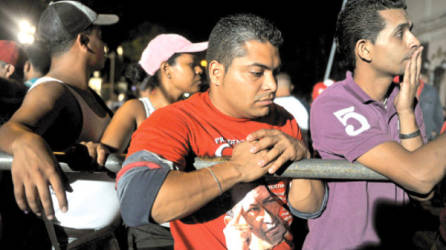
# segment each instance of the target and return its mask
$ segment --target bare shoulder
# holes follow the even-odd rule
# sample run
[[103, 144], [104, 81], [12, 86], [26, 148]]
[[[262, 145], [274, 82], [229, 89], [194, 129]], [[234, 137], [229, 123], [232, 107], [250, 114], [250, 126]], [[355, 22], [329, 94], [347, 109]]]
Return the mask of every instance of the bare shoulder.
[[144, 104], [142, 104], [142, 102], [137, 99], [132, 99], [127, 101], [117, 110], [126, 111], [131, 111], [135, 113], [136, 114], [141, 114], [145, 115]]
[[122, 106], [122, 107], [131, 108], [142, 108], [142, 109], [144, 108], [142, 102], [138, 99], [129, 99], [131, 100], [127, 100]]
[[57, 99], [62, 97], [67, 94], [68, 90], [63, 84], [54, 81], [52, 82], [46, 82], [38, 85], [32, 88], [27, 94], [25, 98], [32, 99], [44, 99], [47, 101], [57, 101]]
[[137, 122], [146, 118], [146, 115], [144, 107], [144, 106], [140, 100], [136, 99], [132, 99], [127, 101], [117, 110], [115, 115], [113, 116], [122, 117], [131, 117], [135, 119], [138, 124], [140, 124]]
[[135, 114], [144, 113], [145, 111], [142, 102], [137, 99], [131, 99], [127, 101], [117, 110], [116, 114], [117, 113], [126, 113], [130, 112]]
[[13, 116], [11, 120], [16, 120], [24, 122], [28, 124], [33, 124], [40, 120], [45, 119], [49, 119], [50, 117], [57, 116], [60, 110], [61, 110], [68, 105], [73, 105], [73, 99], [70, 94], [68, 89], [61, 84], [57, 82], [46, 82], [38, 85], [33, 88], [26, 94], [21, 106], [20, 107]]

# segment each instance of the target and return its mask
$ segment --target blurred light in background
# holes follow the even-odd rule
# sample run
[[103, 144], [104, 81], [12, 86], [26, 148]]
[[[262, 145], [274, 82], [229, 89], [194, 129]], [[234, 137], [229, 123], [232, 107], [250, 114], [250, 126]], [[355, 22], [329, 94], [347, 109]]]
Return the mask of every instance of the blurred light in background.
[[100, 75], [100, 71], [94, 71], [93, 75], [89, 80], [89, 87], [93, 89], [97, 94], [101, 96], [101, 92], [102, 84], [103, 80]]
[[207, 60], [204, 59], [200, 61], [200, 65], [205, 68], [207, 67]]
[[118, 98], [118, 102], [124, 102], [126, 97], [125, 93], [119, 93]]
[[35, 38], [36, 29], [34, 25], [32, 25], [29, 21], [25, 20], [21, 20], [18, 24], [19, 28], [19, 32], [17, 36], [19, 42], [23, 44], [31, 44], [34, 42]]
[[118, 56], [122, 57], [124, 53], [123, 47], [122, 46], [118, 46], [116, 50]]

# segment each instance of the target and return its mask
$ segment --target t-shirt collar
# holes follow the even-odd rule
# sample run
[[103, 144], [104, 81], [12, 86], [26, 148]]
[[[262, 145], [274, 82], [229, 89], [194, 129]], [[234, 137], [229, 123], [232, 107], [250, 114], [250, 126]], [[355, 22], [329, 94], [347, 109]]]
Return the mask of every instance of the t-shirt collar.
[[243, 122], [248, 121], [251, 119], [245, 118], [237, 118], [227, 115], [223, 113], [216, 107], [215, 107], [210, 98], [210, 92], [208, 89], [207, 91], [203, 93], [203, 99], [207, 106], [213, 111], [212, 113], [224, 119], [230, 120], [238, 122]]

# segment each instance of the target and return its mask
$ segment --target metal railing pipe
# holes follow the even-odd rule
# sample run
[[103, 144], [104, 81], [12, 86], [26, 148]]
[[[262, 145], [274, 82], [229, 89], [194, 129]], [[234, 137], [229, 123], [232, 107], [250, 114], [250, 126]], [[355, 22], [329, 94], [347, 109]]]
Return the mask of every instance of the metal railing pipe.
[[[388, 178], [358, 163], [352, 163], [342, 160], [304, 159], [290, 164], [290, 166], [283, 171], [280, 171], [272, 176], [295, 178], [324, 179], [355, 180], [388, 181]], [[105, 167], [108, 171], [116, 173], [121, 167], [124, 159], [124, 155], [114, 154], [110, 154], [106, 160]], [[197, 169], [205, 168], [225, 161], [222, 159], [208, 159], [196, 158], [194, 165]], [[11, 170], [12, 156], [2, 152], [0, 152], [0, 170]], [[62, 171], [67, 172], [78, 172], [76, 167], [71, 167], [67, 162], [59, 162]], [[101, 170], [90, 173], [93, 175]], [[94, 175], [89, 177], [94, 179]], [[62, 154], [57, 152], [56, 157], [57, 159], [57, 154]]]

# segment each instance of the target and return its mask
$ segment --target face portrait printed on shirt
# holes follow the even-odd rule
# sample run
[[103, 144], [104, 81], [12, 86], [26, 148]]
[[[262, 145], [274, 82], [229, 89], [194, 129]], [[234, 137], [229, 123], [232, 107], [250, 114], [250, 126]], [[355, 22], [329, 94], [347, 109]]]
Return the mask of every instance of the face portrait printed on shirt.
[[224, 230], [228, 249], [268, 249], [277, 245], [282, 242], [288, 230], [279, 216], [281, 207], [276, 198], [272, 196], [265, 186], [261, 185], [247, 193], [245, 197], [229, 211], [225, 217], [225, 222], [226, 226]]

